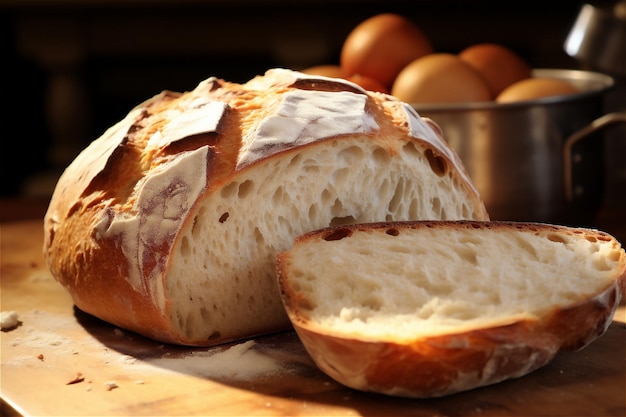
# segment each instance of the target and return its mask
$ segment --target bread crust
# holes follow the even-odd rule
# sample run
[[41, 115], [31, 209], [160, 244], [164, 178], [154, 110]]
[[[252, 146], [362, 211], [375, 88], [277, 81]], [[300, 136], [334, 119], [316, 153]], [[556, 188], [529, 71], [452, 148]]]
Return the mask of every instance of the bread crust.
[[[626, 256], [621, 249], [621, 258], [617, 260], [621, 271], [607, 287], [594, 294], [581, 294], [578, 302], [563, 308], [555, 307], [542, 316], [468, 331], [454, 332], [433, 336], [422, 336], [409, 340], [378, 340], [365, 334], [347, 336], [317, 323], [309, 317], [310, 300], [296, 287], [291, 286], [289, 275], [290, 252], [277, 255], [278, 276], [283, 302], [296, 331], [306, 349], [320, 369], [340, 383], [359, 390], [412, 398], [440, 397], [523, 376], [547, 364], [561, 351], [580, 350], [605, 333], [623, 296], [626, 279]], [[314, 231], [301, 236], [296, 241], [295, 245], [318, 240], [337, 240], [348, 236], [356, 230], [377, 230], [390, 232], [407, 228], [478, 229], [482, 228], [501, 229], [517, 228], [546, 234], [561, 233], [575, 237], [608, 241], [619, 249], [619, 243], [607, 233], [593, 230], [532, 223], [458, 221], [454, 222], [399, 222], [351, 225]]]
[[617, 288], [613, 287], [579, 306], [565, 310], [555, 311], [550, 317], [540, 321], [523, 321], [504, 326], [417, 340], [409, 344], [371, 341], [332, 335], [297, 318], [293, 320], [295, 330], [314, 361], [321, 370], [340, 383], [359, 390], [412, 398], [439, 397], [484, 386], [523, 376], [549, 363], [560, 351], [581, 349], [604, 333], [610, 322], [614, 311]]
[[[172, 313], [174, 305], [186, 302], [173, 299], [168, 288], [168, 273], [182, 244], [181, 232], [191, 230], [201, 203], [222, 192], [225, 186], [273, 161], [313, 147], [323, 147], [332, 141], [355, 140], [375, 143], [394, 156], [406, 142], [429, 152], [433, 163], [443, 161], [446, 174], [464, 194], [463, 198], [471, 207], [466, 215], [478, 219], [488, 219], [488, 213], [456, 154], [413, 109], [387, 95], [369, 92], [348, 81], [310, 76], [276, 68], [241, 85], [214, 78], [203, 81], [192, 91], [184, 93], [164, 92], [142, 103], [85, 149], [60, 177], [44, 219], [44, 254], [52, 274], [71, 294], [77, 307], [104, 320], [160, 341], [189, 345], [211, 345], [288, 328], [290, 324], [278, 299], [271, 311], [259, 311], [258, 315], [275, 317], [243, 333], [213, 334], [207, 339], [185, 334], [176, 328], [177, 317]], [[312, 116], [300, 125], [294, 124], [301, 115], [292, 113], [300, 101], [311, 102]], [[335, 120], [325, 121], [326, 104], [345, 113]], [[249, 271], [243, 281], [254, 278], [256, 271]], [[256, 242], [241, 242], [242, 247]]]

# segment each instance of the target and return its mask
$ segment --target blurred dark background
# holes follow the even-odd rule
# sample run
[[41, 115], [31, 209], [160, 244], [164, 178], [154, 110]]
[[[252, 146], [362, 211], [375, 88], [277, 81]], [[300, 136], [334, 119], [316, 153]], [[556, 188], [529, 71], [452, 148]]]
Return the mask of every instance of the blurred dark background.
[[381, 12], [399, 12], [414, 21], [431, 40], [438, 51], [455, 53], [472, 44], [483, 42], [497, 42], [514, 49], [534, 67], [581, 69], [581, 64], [563, 52], [563, 44], [583, 2], [573, 1], [552, 2], [538, 1], [446, 1], [266, 0], [0, 0], [0, 22], [3, 77], [1, 120], [1, 196], [49, 196], [59, 175], [81, 149], [120, 119], [134, 106], [163, 90], [187, 91], [194, 88], [198, 82], [210, 76], [243, 82], [271, 67], [302, 68], [318, 64], [337, 63], [342, 42], [353, 27], [366, 18]]

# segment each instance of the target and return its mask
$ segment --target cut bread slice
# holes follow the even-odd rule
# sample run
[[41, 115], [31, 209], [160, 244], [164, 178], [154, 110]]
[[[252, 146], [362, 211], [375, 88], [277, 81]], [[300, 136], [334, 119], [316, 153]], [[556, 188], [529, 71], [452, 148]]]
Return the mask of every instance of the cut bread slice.
[[277, 255], [277, 270], [283, 304], [303, 344], [320, 369], [339, 382], [352, 388], [398, 396], [421, 398], [442, 396], [522, 376], [546, 364], [561, 350], [577, 350], [587, 345], [605, 332], [624, 292], [626, 277], [626, 253], [612, 236], [596, 230], [527, 223], [502, 222], [443, 221], [376, 223], [329, 228], [299, 236], [291, 249]]

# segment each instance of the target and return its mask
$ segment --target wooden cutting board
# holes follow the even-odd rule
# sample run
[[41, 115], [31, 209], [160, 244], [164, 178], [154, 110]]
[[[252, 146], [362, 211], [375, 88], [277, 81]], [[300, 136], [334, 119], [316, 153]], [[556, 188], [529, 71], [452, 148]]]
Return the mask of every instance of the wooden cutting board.
[[5, 223], [0, 226], [1, 252], [1, 291], [2, 311], [14, 310], [19, 314], [20, 326], [1, 333], [1, 393], [5, 408], [8, 404], [23, 415], [152, 415], [253, 415], [288, 416], [311, 415], [535, 416], [625, 416], [626, 409], [626, 314], [622, 305], [606, 335], [579, 352], [562, 353], [550, 364], [525, 377], [439, 399], [412, 400], [359, 392], [343, 387], [316, 369], [294, 332], [281, 333], [212, 348], [187, 348], [160, 344], [103, 322], [76, 309], [67, 293], [54, 280], [46, 268], [42, 256], [42, 225], [40, 221]]

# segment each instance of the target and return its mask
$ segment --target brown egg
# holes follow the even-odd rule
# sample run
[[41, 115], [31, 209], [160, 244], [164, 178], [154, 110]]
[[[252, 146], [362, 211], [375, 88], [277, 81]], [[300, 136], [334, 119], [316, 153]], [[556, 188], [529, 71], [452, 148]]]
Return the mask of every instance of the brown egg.
[[497, 97], [500, 92], [510, 85], [518, 81], [531, 77], [531, 68], [523, 59], [510, 49], [497, 44], [487, 43], [472, 45], [459, 53], [459, 58], [469, 64], [481, 74], [487, 83], [493, 98]]
[[553, 78], [531, 78], [519, 81], [513, 84], [500, 93], [496, 99], [497, 103], [505, 103], [536, 99], [545, 97], [566, 95], [573, 94], [580, 92], [578, 88], [569, 82], [564, 80]]
[[318, 65], [309, 67], [299, 71], [310, 75], [317, 75], [335, 78], [345, 78], [344, 73], [339, 65], [327, 64]]
[[487, 84], [479, 74], [469, 65], [453, 54], [443, 53], [433, 53], [413, 61], [403, 69], [397, 77], [390, 93], [403, 101], [411, 103], [450, 103], [488, 101], [491, 97]]
[[343, 43], [340, 58], [340, 65], [347, 76], [357, 74], [377, 80], [386, 88], [390, 88], [397, 74], [410, 62], [424, 55], [432, 53], [433, 49], [430, 41], [416, 25], [402, 16], [391, 13], [387, 13], [374, 16], [362, 22], [351, 31]]

